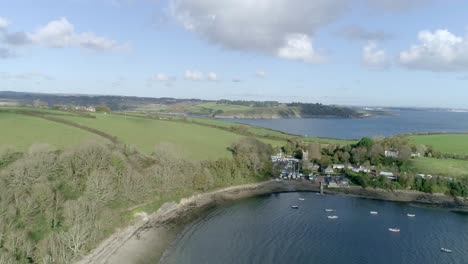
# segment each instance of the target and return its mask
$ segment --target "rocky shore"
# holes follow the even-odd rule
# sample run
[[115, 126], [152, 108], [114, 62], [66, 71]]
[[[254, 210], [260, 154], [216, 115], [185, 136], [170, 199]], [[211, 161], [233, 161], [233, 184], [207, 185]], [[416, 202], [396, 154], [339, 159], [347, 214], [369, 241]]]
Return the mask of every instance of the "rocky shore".
[[[318, 192], [320, 187], [309, 182], [293, 181], [278, 181], [273, 180], [265, 182], [231, 187], [211, 192], [199, 194], [186, 199], [182, 199], [178, 204], [174, 202], [165, 204], [155, 213], [148, 216], [141, 214], [133, 225], [118, 231], [105, 241], [90, 254], [82, 259], [78, 264], [101, 263], [111, 263], [115, 264], [126, 263], [157, 263], [161, 258], [163, 254], [170, 246], [184, 227], [203, 215], [208, 209], [236, 200], [255, 196], [281, 192], [311, 191]], [[468, 199], [456, 198], [440, 194], [430, 194], [408, 191], [396, 191], [373, 189], [366, 189], [359, 187], [349, 187], [347, 188], [325, 189], [325, 193], [330, 194], [349, 195], [366, 198], [392, 201], [422, 203], [427, 205], [450, 208], [456, 210], [468, 211]]]

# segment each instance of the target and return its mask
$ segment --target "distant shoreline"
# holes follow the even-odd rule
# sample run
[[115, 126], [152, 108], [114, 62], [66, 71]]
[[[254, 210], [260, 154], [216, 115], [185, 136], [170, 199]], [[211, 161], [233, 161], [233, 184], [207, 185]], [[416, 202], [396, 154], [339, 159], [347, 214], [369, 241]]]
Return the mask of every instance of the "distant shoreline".
[[[319, 185], [298, 181], [271, 181], [230, 187], [206, 193], [199, 194], [181, 200], [179, 204], [173, 203], [166, 203], [155, 213], [144, 219], [138, 220], [135, 224], [115, 233], [92, 252], [76, 263], [80, 264], [101, 263], [125, 264], [130, 263], [155, 263], [160, 260], [164, 261], [164, 254], [173, 244], [177, 237], [184, 228], [198, 218], [203, 216], [207, 210], [237, 200], [257, 196], [285, 192], [299, 192], [304, 191], [319, 192]], [[468, 199], [456, 198], [440, 194], [430, 194], [412, 191], [395, 191], [376, 189], [366, 189], [356, 186], [347, 188], [329, 189], [324, 190], [326, 194], [346, 195], [364, 198], [400, 202], [409, 202], [451, 209], [461, 211], [468, 211]]]

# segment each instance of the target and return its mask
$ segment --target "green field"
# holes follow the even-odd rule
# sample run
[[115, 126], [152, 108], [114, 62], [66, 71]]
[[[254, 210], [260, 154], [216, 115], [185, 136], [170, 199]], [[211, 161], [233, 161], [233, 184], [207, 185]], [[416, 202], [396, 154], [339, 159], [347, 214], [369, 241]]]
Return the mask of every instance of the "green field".
[[[39, 117], [25, 114], [25, 111], [38, 113], [47, 117], [58, 118], [78, 124], [115, 137], [120, 141], [126, 144], [135, 146], [142, 151], [148, 154], [152, 153], [157, 145], [163, 145], [168, 146], [182, 157], [197, 160], [210, 160], [225, 157], [230, 157], [231, 153], [227, 149], [231, 144], [241, 139], [243, 135], [210, 126], [187, 122], [151, 119], [131, 116], [108, 114], [94, 114], [95, 118], [84, 117], [71, 112], [25, 108], [0, 108], [0, 146], [9, 145], [19, 150], [25, 150], [34, 143], [47, 143], [58, 148], [62, 148], [79, 144], [87, 140], [96, 139], [103, 140], [104, 138], [96, 134], [71, 125], [52, 121]], [[283, 140], [260, 138], [258, 139], [273, 146], [280, 146], [284, 144]]]
[[468, 134], [435, 134], [433, 135], [413, 135], [408, 137], [412, 143], [417, 145], [421, 144], [426, 145], [430, 145], [437, 151], [445, 153], [460, 154], [468, 154]]
[[253, 107], [249, 106], [240, 105], [228, 104], [219, 104], [215, 102], [207, 102], [205, 103], [197, 104], [196, 107], [211, 109], [215, 110], [220, 110], [225, 112], [232, 111], [246, 111], [254, 109]]
[[79, 144], [84, 141], [95, 139], [102, 139], [101, 137], [86, 131], [78, 129], [62, 124], [34, 117], [7, 112], [0, 111], [0, 146], [6, 146], [23, 151], [28, 149], [32, 144], [39, 143], [47, 143], [57, 148], [62, 148], [67, 146], [71, 146]]
[[[151, 153], [157, 144], [166, 143], [173, 145], [180, 154], [184, 157], [198, 160], [213, 159], [232, 156], [226, 148], [236, 141], [242, 138], [242, 136], [229, 132], [214, 128], [187, 123], [160, 120], [156, 120], [126, 116], [97, 114], [95, 119], [76, 117], [67, 117], [65, 119], [91, 127], [115, 136], [120, 140], [128, 144], [134, 145], [144, 152]], [[262, 141], [277, 146], [280, 142], [272, 140], [262, 139]]]
[[468, 161], [464, 160], [446, 159], [424, 158], [418, 158], [413, 160], [412, 159], [412, 163], [414, 171], [418, 173], [447, 176], [454, 177], [459, 177], [468, 176]]

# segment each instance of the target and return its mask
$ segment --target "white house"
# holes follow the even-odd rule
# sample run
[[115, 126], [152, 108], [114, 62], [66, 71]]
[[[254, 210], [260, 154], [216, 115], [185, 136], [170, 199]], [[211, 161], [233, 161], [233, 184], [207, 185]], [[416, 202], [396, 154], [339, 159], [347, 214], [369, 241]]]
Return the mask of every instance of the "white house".
[[345, 165], [343, 164], [333, 164], [332, 167], [334, 170], [338, 170], [346, 168], [345, 167]]
[[326, 167], [328, 168], [322, 168], [322, 173], [328, 174], [332, 174], [334, 173], [334, 169], [330, 166]]
[[389, 157], [396, 158], [399, 156], [399, 151], [396, 149], [388, 149], [390, 150], [385, 150], [385, 157]]
[[397, 175], [396, 175], [392, 172], [381, 171], [376, 175], [386, 177], [391, 180], [395, 180], [397, 179]]

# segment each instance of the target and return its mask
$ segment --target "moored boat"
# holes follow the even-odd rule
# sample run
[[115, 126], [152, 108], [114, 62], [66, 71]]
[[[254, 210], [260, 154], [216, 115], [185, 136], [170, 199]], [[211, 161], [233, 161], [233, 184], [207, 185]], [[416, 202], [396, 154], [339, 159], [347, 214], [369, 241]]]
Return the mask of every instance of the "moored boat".
[[413, 214], [407, 214], [408, 217], [415, 217], [417, 215]]
[[448, 253], [452, 253], [452, 250], [445, 248], [441, 248], [441, 251], [444, 252]]
[[331, 215], [333, 216], [327, 216], [328, 219], [336, 219], [339, 217], [335, 215]]
[[302, 198], [299, 198], [300, 201], [304, 201], [306, 199]]
[[370, 211], [370, 214], [375, 215], [379, 214], [378, 213], [377, 211]]
[[389, 228], [388, 230], [392, 232], [400, 232], [400, 229], [398, 228]]
[[336, 210], [334, 209], [325, 209], [326, 212], [333, 212]]

